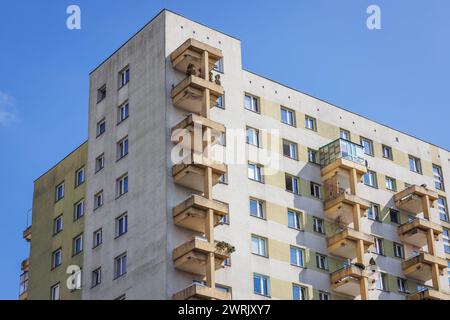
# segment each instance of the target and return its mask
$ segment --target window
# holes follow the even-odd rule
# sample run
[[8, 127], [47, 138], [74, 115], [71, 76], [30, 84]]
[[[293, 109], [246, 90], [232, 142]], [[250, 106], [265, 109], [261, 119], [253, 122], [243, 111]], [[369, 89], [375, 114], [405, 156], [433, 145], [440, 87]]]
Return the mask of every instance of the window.
[[93, 248], [96, 248], [101, 245], [103, 241], [102, 230], [103, 229], [99, 229], [93, 233]]
[[84, 216], [84, 200], [82, 200], [75, 204], [74, 209], [74, 221], [76, 221], [80, 219], [80, 218]]
[[248, 178], [251, 180], [263, 183], [262, 168], [260, 165], [249, 163], [248, 166]]
[[443, 230], [443, 237], [442, 235], [444, 247], [444, 251], [446, 254], [450, 254], [450, 230], [445, 228]]
[[351, 136], [350, 131], [344, 129], [340, 129], [340, 138], [346, 140], [350, 141], [351, 140]]
[[383, 239], [381, 238], [374, 237], [374, 251], [373, 253], [380, 255], [384, 255], [384, 248]]
[[308, 160], [309, 162], [314, 164], [318, 164], [318, 151], [312, 149], [308, 149]]
[[59, 283], [51, 287], [50, 298], [50, 300], [56, 301], [54, 300], [60, 300], [60, 285]]
[[332, 300], [330, 299], [330, 295], [329, 293], [320, 291], [319, 294], [319, 300], [325, 301], [323, 300]]
[[403, 245], [394, 242], [393, 244], [394, 252], [394, 256], [398, 258], [404, 259], [405, 258], [404, 249]]
[[105, 133], [106, 129], [106, 122], [104, 119], [100, 121], [97, 124], [97, 137], [98, 137]]
[[95, 165], [95, 171], [96, 173], [100, 171], [104, 168], [105, 163], [104, 154], [102, 154], [96, 158]]
[[445, 197], [439, 196], [438, 199], [438, 210], [440, 215], [440, 219], [443, 221], [448, 222], [450, 221], [448, 213], [447, 201]]
[[433, 171], [435, 186], [436, 189], [440, 190], [444, 190], [444, 183], [442, 169], [440, 166], [434, 165], [433, 166]]
[[219, 177], [219, 183], [222, 184], [223, 184], [227, 185], [228, 183], [228, 174], [226, 173], [224, 174], [223, 175]]
[[377, 178], [376, 173], [372, 171], [368, 171], [364, 176], [364, 184], [368, 186], [370, 186], [374, 188], [377, 188], [378, 184], [377, 183]]
[[394, 178], [388, 177], [386, 175], [386, 179], [385, 181], [386, 185], [386, 189], [390, 190], [395, 192], [397, 190], [396, 181]]
[[20, 276], [20, 280], [19, 295], [21, 295], [28, 292], [29, 276], [29, 272], [25, 271], [27, 272], [23, 272]]
[[129, 83], [130, 79], [130, 71], [129, 67], [127, 67], [119, 73], [119, 88], [120, 88], [124, 86]]
[[115, 279], [119, 278], [123, 276], [127, 273], [127, 257], [126, 253], [125, 253], [114, 259], [114, 277]]
[[129, 116], [129, 103], [127, 102], [118, 107], [118, 123], [120, 123], [126, 120]]
[[317, 131], [317, 123], [316, 119], [309, 116], [305, 116], [305, 128], [310, 130]]
[[259, 105], [259, 100], [257, 97], [246, 94], [245, 97], [245, 109], [258, 113], [260, 112]]
[[75, 187], [77, 187], [84, 183], [85, 181], [85, 168], [83, 167], [76, 172], [75, 177]]
[[391, 160], [393, 160], [393, 152], [391, 147], [384, 145], [382, 145], [382, 154], [384, 158]]
[[287, 213], [288, 215], [288, 227], [294, 229], [299, 230], [302, 228], [301, 217], [302, 213], [294, 211], [289, 209]]
[[252, 252], [253, 254], [265, 257], [268, 257], [267, 252], [267, 241], [265, 238], [253, 235], [251, 238], [252, 242]]
[[225, 266], [230, 267], [231, 267], [232, 263], [231, 261], [231, 257], [226, 259], [225, 258], [224, 264]]
[[104, 202], [103, 193], [103, 191], [99, 191], [94, 197], [94, 210], [98, 209], [103, 206]]
[[106, 97], [107, 90], [106, 89], [106, 84], [104, 85], [97, 90], [97, 103], [98, 103], [105, 99]]
[[295, 194], [300, 194], [299, 187], [299, 178], [288, 174], [285, 175], [285, 180], [286, 190]]
[[61, 215], [54, 219], [53, 228], [53, 234], [56, 235], [60, 233], [62, 231], [63, 227], [63, 216]]
[[365, 154], [372, 156], [374, 156], [373, 142], [370, 140], [362, 137], [361, 140], [361, 144], [363, 147]]
[[254, 274], [254, 293], [260, 295], [266, 296], [268, 297], [270, 293], [270, 282], [269, 277], [257, 274]]
[[296, 160], [298, 160], [298, 147], [297, 143], [292, 142], [283, 139], [283, 155], [286, 157]]
[[288, 109], [284, 107], [281, 107], [281, 122], [283, 123], [291, 126], [295, 126], [295, 112], [292, 110]]
[[100, 267], [92, 272], [92, 278], [91, 287], [93, 288], [101, 284], [102, 275], [102, 271]]
[[328, 261], [327, 256], [316, 253], [316, 262], [317, 268], [324, 270], [328, 270]]
[[368, 210], [368, 219], [376, 221], [381, 221], [380, 216], [380, 208], [378, 204], [374, 204], [372, 203]]
[[117, 196], [119, 197], [127, 193], [128, 191], [128, 176], [126, 175], [121, 178], [120, 178], [116, 181], [117, 189]]
[[247, 127], [246, 130], [246, 143], [257, 147], [260, 147], [260, 134], [259, 130], [249, 127]]
[[65, 190], [64, 183], [62, 183], [56, 187], [56, 201], [59, 201], [63, 199], [64, 197]]
[[128, 136], [117, 143], [117, 159], [119, 160], [123, 158], [127, 155], [128, 155], [128, 144], [129, 146], [128, 140]]
[[318, 233], [325, 234], [324, 221], [325, 220], [315, 217], [313, 219], [313, 230]]
[[222, 216], [220, 219], [220, 223], [224, 224], [225, 225], [229, 225], [230, 223], [230, 218], [229, 213], [228, 215]]
[[302, 286], [297, 285], [293, 285], [293, 300], [307, 300], [307, 288], [306, 288]]
[[292, 246], [290, 248], [290, 261], [291, 265], [297, 266], [300, 267], [304, 267], [305, 256], [304, 249]]
[[83, 250], [83, 237], [81, 234], [73, 239], [73, 254], [74, 256], [82, 252]]
[[312, 182], [310, 182], [310, 188], [311, 196], [312, 196], [319, 199], [321, 198], [321, 186], [319, 184]]
[[260, 200], [254, 199], [250, 199], [250, 215], [257, 218], [264, 219], [265, 219], [264, 208], [264, 202]]
[[60, 249], [58, 249], [52, 253], [52, 269], [54, 269], [61, 265], [62, 261], [62, 250]]
[[410, 171], [420, 174], [422, 174], [421, 160], [415, 157], [410, 155], [409, 157], [409, 161]]
[[407, 284], [407, 283], [406, 279], [401, 278], [397, 278], [397, 281], [398, 291], [402, 293], [408, 293]]
[[390, 217], [391, 222], [398, 224], [400, 224], [400, 215], [399, 211], [394, 209], [390, 209], [389, 211]]
[[378, 278], [376, 282], [376, 287], [378, 290], [387, 291], [388, 291], [387, 282], [387, 274], [381, 272], [378, 274]]
[[128, 229], [128, 215], [126, 214], [124, 214], [117, 218], [116, 219], [116, 224], [115, 222], [116, 228], [116, 238], [117, 238], [127, 233]]
[[218, 96], [214, 106], [221, 109], [225, 109], [225, 96], [221, 95], [222, 96]]
[[223, 62], [223, 58], [222, 58], [218, 60], [217, 61], [214, 65], [214, 71], [222, 73], [224, 72]]

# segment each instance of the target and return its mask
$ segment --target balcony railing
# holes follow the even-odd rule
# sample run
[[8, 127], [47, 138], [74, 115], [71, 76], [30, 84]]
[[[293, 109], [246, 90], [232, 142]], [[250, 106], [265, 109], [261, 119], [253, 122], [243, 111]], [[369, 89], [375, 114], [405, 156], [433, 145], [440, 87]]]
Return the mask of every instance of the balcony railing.
[[339, 159], [345, 159], [357, 163], [357, 164], [365, 166], [366, 162], [364, 155], [364, 151], [362, 146], [354, 143], [347, 140], [342, 139], [338, 139], [323, 147], [319, 151], [320, 163], [322, 167], [325, 167]]

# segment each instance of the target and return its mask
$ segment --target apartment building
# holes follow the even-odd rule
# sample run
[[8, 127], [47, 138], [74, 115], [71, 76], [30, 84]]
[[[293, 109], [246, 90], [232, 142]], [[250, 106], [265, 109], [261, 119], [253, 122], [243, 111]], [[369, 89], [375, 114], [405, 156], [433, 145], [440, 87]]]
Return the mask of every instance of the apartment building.
[[[24, 267], [29, 289], [21, 294], [27, 299], [283, 299], [290, 300], [391, 299], [395, 300], [450, 299], [450, 223], [446, 192], [450, 187], [450, 153], [446, 150], [243, 69], [241, 61], [241, 44], [239, 40], [169, 11], [165, 9], [90, 74], [89, 129], [88, 142], [35, 183], [32, 227], [27, 232], [31, 238], [30, 261]], [[70, 290], [65, 286], [68, 276], [66, 266], [80, 265], [82, 284], [80, 289]], [[62, 235], [54, 236], [55, 220], [63, 213], [64, 220]], [[70, 219], [81, 200], [84, 206], [82, 219]], [[82, 167], [84, 177], [81, 189], [72, 189]], [[83, 244], [80, 251], [73, 257], [73, 250], [79, 235]], [[61, 252], [61, 267], [54, 267], [56, 250]], [[64, 182], [64, 199], [57, 200]]]

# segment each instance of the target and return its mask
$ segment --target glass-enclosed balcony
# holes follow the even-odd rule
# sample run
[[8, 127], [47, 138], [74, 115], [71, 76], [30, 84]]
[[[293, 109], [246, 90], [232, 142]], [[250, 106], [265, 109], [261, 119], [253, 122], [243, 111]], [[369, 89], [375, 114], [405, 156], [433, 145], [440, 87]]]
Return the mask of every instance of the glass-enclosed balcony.
[[319, 149], [320, 165], [324, 168], [340, 160], [345, 167], [345, 164], [349, 165], [349, 168], [353, 168], [353, 163], [359, 166], [366, 167], [366, 161], [364, 157], [364, 151], [362, 146], [343, 139], [338, 139]]

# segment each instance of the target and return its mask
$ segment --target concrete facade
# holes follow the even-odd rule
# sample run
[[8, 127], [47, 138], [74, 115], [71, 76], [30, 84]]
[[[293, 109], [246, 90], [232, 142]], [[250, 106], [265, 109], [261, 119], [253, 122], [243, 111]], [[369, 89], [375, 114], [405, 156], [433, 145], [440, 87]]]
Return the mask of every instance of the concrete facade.
[[[308, 161], [308, 149], [317, 150], [340, 137], [340, 128], [349, 131], [351, 141], [359, 145], [362, 137], [373, 141], [373, 156], [364, 155], [369, 170], [375, 172], [378, 184], [376, 189], [359, 182], [356, 187], [357, 194], [380, 207], [379, 221], [370, 220], [366, 212], [361, 219], [361, 233], [383, 239], [384, 254], [374, 254], [372, 248], [364, 253], [364, 261], [374, 260], [380, 272], [386, 274], [384, 291], [370, 285], [367, 299], [406, 299], [417, 291], [418, 286], [429, 285], [405, 276], [402, 264], [417, 248], [404, 243], [399, 236], [399, 225], [407, 222], [410, 214], [400, 209], [400, 224], [391, 221], [389, 210], [395, 207], [394, 196], [409, 185], [425, 185], [441, 197], [448, 198], [445, 191], [434, 188], [433, 164], [441, 167], [446, 191], [450, 188], [450, 155], [448, 151], [242, 69], [241, 41], [166, 10], [161, 13], [97, 68], [90, 75], [89, 133], [87, 161], [86, 214], [84, 222], [85, 246], [83, 256], [83, 280], [82, 299], [169, 299], [195, 281], [204, 281], [203, 277], [178, 270], [174, 265], [173, 250], [199, 235], [174, 225], [172, 210], [192, 195], [192, 191], [176, 184], [172, 176], [172, 151], [171, 130], [189, 114], [173, 105], [172, 90], [187, 76], [173, 68], [170, 55], [186, 41], [192, 39], [221, 50], [223, 57], [223, 72], [219, 73], [224, 91], [224, 108], [211, 108], [210, 119], [224, 125], [227, 129], [226, 146], [216, 146], [218, 150], [229, 149], [235, 140], [245, 147], [244, 163], [228, 163], [227, 183], [214, 186], [212, 197], [229, 205], [229, 223], [215, 228], [215, 240], [228, 242], [237, 249], [231, 256], [231, 265], [217, 271], [215, 277], [218, 287], [229, 288], [233, 299], [293, 299], [293, 286], [299, 286], [305, 289], [307, 299], [318, 299], [325, 293], [332, 299], [361, 299], [359, 295], [351, 296], [332, 290], [329, 276], [342, 268], [347, 259], [329, 253], [326, 239], [336, 233], [336, 221], [328, 219], [324, 211], [324, 190], [321, 167]], [[264, 139], [260, 148], [248, 145], [234, 132], [248, 127], [271, 131], [269, 141], [287, 140], [297, 144], [297, 160], [283, 157], [282, 144], [270, 145]], [[248, 161], [258, 163], [257, 153], [266, 152], [281, 161], [272, 175], [266, 175], [263, 183], [248, 180]], [[252, 254], [252, 234], [267, 240], [267, 258]], [[255, 274], [266, 276], [270, 283], [267, 295], [255, 294], [253, 278]], [[263, 200], [266, 216], [262, 219], [250, 216], [249, 198]], [[48, 263], [35, 261], [36, 251], [31, 243], [30, 299], [33, 285], [49, 292], [49, 283], [33, 282], [33, 264]], [[299, 231], [288, 227], [287, 209], [298, 211], [303, 223]], [[115, 279], [114, 258], [127, 254], [126, 274]], [[299, 267], [291, 265], [290, 250], [292, 246], [304, 250], [304, 265]], [[450, 223], [440, 218], [438, 206], [435, 201], [428, 219], [443, 228], [450, 229]], [[116, 218], [128, 213], [128, 233], [116, 238]], [[294, 112], [295, 127], [280, 122], [280, 107], [286, 107]], [[285, 174], [299, 178], [299, 195], [286, 191]], [[259, 100], [259, 113], [245, 110], [244, 98], [247, 93]], [[446, 268], [439, 277], [439, 291], [450, 295], [449, 278]], [[450, 254], [444, 252], [444, 239], [439, 235], [434, 256], [450, 261]], [[128, 175], [129, 192], [118, 197], [116, 180]], [[128, 136], [129, 153], [119, 160], [117, 143]], [[409, 155], [421, 160], [422, 174], [410, 172]], [[129, 102], [129, 117], [118, 124], [118, 107]], [[128, 67], [131, 75], [131, 81], [121, 88], [119, 74]], [[104, 242], [93, 250], [93, 233], [101, 228]], [[92, 288], [92, 272], [101, 267], [102, 283]], [[327, 256], [328, 267], [325, 271], [317, 267], [316, 254]], [[325, 235], [314, 230], [314, 218], [324, 219]], [[394, 257], [394, 243], [403, 244], [405, 259]], [[393, 161], [383, 157], [382, 145], [392, 147]], [[321, 198], [311, 194], [311, 182], [321, 185]], [[305, 116], [315, 118], [315, 130], [305, 128]], [[396, 180], [396, 191], [386, 189], [386, 176]], [[406, 279], [407, 292], [399, 292], [397, 278]], [[103, 191], [103, 206], [95, 208], [95, 196]], [[95, 161], [103, 153], [105, 166], [99, 172]], [[106, 83], [106, 97], [98, 103], [98, 92]], [[105, 119], [106, 131], [98, 136], [98, 125]]]

